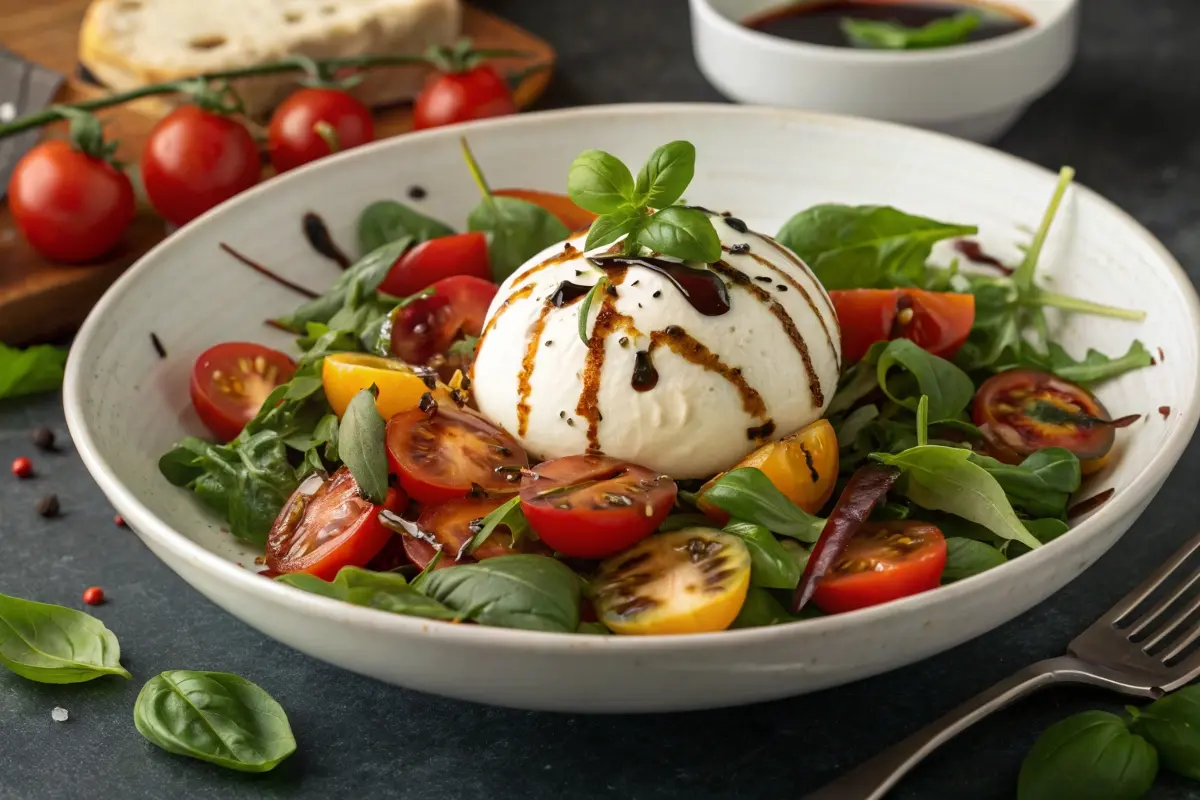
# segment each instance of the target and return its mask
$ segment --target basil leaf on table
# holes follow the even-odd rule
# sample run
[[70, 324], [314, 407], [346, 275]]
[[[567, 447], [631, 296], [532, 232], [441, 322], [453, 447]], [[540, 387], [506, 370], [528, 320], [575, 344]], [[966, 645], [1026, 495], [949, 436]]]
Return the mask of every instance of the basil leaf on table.
[[751, 586], [739, 613], [731, 625], [731, 629], [762, 627], [794, 621], [803, 617], [791, 615], [779, 601], [766, 588]]
[[67, 349], [48, 345], [40, 345], [22, 349], [9, 347], [0, 342], [0, 399], [58, 390], [62, 386], [67, 356]]
[[1131, 732], [1124, 719], [1108, 712], [1088, 711], [1068, 718], [1053, 725], [1042, 734], [1024, 760], [1020, 771], [1017, 795], [1018, 800], [1064, 800], [1071, 798], [1094, 800], [1137, 800], [1145, 795], [1153, 785], [1158, 769], [1158, 756], [1154, 748], [1142, 737]]
[[1018, 466], [1007, 465], [987, 456], [972, 453], [969, 460], [985, 469], [1002, 487], [1014, 508], [1018, 508], [1035, 517], [1052, 517], [1065, 518], [1071, 494], [1078, 490], [1081, 482], [1081, 469], [1079, 459], [1067, 449], [1054, 447], [1043, 449], [1030, 455]]
[[765, 588], [794, 590], [800, 579], [802, 570], [796, 558], [784, 548], [782, 543], [766, 528], [760, 525], [735, 520], [725, 526], [724, 531], [737, 536], [744, 541], [750, 553], [751, 561], [751, 584]]
[[386, 424], [376, 408], [375, 401], [378, 390], [373, 386], [369, 389], [360, 390], [351, 400], [342, 419], [339, 432], [339, 453], [364, 496], [371, 502], [377, 505], [384, 503], [388, 490], [388, 459], [385, 441]]
[[885, 20], [858, 19], [847, 17], [840, 20], [841, 30], [853, 45], [864, 48], [893, 50], [920, 49], [942, 47], [966, 42], [972, 32], [977, 29], [981, 21], [980, 13], [972, 11], [964, 11], [957, 14], [932, 21], [922, 26], [912, 27]]
[[340, 274], [326, 293], [303, 304], [290, 314], [275, 320], [277, 324], [297, 334], [306, 333], [306, 323], [327, 323], [346, 306], [348, 294], [353, 291], [359, 293], [359, 297], [370, 295], [375, 292], [392, 267], [414, 241], [406, 237], [383, 245], [368, 253]]
[[555, 559], [545, 556], [520, 554], [492, 558], [476, 563], [459, 565], [437, 570], [429, 574], [424, 590], [427, 595], [457, 612], [462, 618], [493, 626], [557, 632], [573, 632], [578, 628], [581, 597], [581, 581], [571, 569]]
[[499, 283], [532, 257], [551, 245], [567, 238], [570, 232], [557, 217], [539, 206], [517, 198], [487, 195], [468, 215], [468, 230], [488, 234], [489, 257], [494, 280]]
[[356, 605], [373, 608], [394, 613], [433, 619], [452, 620], [461, 618], [458, 613], [420, 592], [414, 584], [409, 584], [403, 576], [394, 572], [377, 572], [356, 567], [343, 567], [331, 583], [304, 573], [290, 573], [278, 576], [275, 580], [305, 591]]
[[1161, 766], [1177, 774], [1200, 781], [1200, 686], [1188, 686], [1165, 696], [1137, 712], [1129, 728], [1136, 734], [1141, 736], [1156, 749]]
[[719, 477], [702, 497], [737, 519], [763, 526], [773, 533], [794, 538], [807, 543], [813, 543], [818, 539], [826, 521], [806, 513], [781, 492], [760, 469], [752, 467], [744, 467], [732, 470]]
[[679, 206], [669, 206], [650, 216], [637, 234], [637, 243], [653, 251], [665, 253], [682, 260], [709, 263], [719, 260], [722, 252], [720, 240], [708, 215], [698, 210]]
[[295, 751], [296, 745], [286, 714], [280, 705], [260, 687], [242, 677], [226, 673], [185, 670], [165, 671], [148, 681], [139, 694], [133, 711], [136, 728], [148, 741], [169, 752], [194, 758], [235, 770], [247, 772], [267, 772]]
[[949, 583], [979, 574], [1007, 562], [1007, 557], [996, 548], [986, 543], [973, 539], [958, 537], [946, 537], [947, 558], [942, 577], [942, 583]]
[[[911, 341], [903, 338], [890, 341], [879, 356], [876, 367], [878, 384], [892, 401], [911, 410], [916, 411], [921, 394], [929, 397], [928, 418], [934, 420], [951, 419], [960, 414], [970, 403], [975, 391], [974, 383], [967, 374], [950, 362], [927, 352]], [[889, 383], [888, 373], [895, 367], [903, 368], [916, 384], [915, 390], [898, 395], [895, 382]]]
[[686, 141], [674, 141], [661, 146], [654, 151], [639, 172], [634, 190], [634, 196], [638, 205], [656, 208], [665, 208], [678, 200], [694, 177], [696, 152], [693, 143]]
[[398, 202], [390, 200], [381, 200], [368, 205], [361, 214], [358, 221], [358, 238], [362, 253], [369, 253], [387, 244], [407, 238], [413, 245], [432, 239], [455, 234], [454, 229], [442, 222], [424, 215]]
[[120, 648], [117, 638], [101, 621], [85, 613], [66, 607], [32, 601], [0, 594], [0, 664], [22, 677], [36, 682], [52, 684], [80, 683], [108, 675], [131, 676], [120, 664]]
[[604, 151], [594, 149], [581, 152], [573, 161], [568, 172], [567, 191], [569, 198], [579, 207], [597, 214], [610, 214], [630, 204], [634, 197], [634, 179], [628, 167], [616, 157]]

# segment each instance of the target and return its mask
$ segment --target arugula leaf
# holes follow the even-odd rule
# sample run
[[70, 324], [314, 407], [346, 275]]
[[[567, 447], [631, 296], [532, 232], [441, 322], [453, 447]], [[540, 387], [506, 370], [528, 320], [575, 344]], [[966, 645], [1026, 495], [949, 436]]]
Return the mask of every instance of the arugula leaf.
[[721, 242], [708, 215], [698, 210], [681, 206], [668, 206], [649, 217], [637, 234], [636, 241], [640, 245], [685, 261], [714, 262], [721, 258]]
[[[908, 339], [901, 338], [890, 341], [880, 355], [876, 367], [878, 384], [892, 401], [911, 410], [916, 411], [921, 394], [929, 397], [928, 417], [935, 420], [948, 419], [958, 416], [970, 404], [976, 388], [970, 377], [951, 362], [929, 353]], [[888, 373], [895, 366], [903, 367], [916, 383], [915, 390], [899, 395], [895, 383], [889, 383]]]
[[483, 544], [497, 527], [503, 526], [507, 528], [514, 545], [518, 543], [521, 537], [529, 531], [529, 525], [523, 514], [520, 504], [520, 496], [516, 495], [511, 499], [498, 507], [479, 521], [477, 531], [464, 549], [467, 554], [474, 553], [477, 548]]
[[567, 191], [569, 198], [579, 207], [597, 214], [607, 214], [617, 211], [630, 204], [634, 197], [634, 179], [627, 166], [613, 155], [600, 150], [592, 149], [580, 153], [573, 161], [568, 172]]
[[62, 385], [67, 355], [67, 349], [46, 345], [40, 345], [21, 350], [0, 343], [0, 399], [57, 390]]
[[368, 205], [358, 219], [358, 235], [361, 251], [365, 254], [398, 240], [407, 239], [414, 245], [431, 239], [453, 235], [455, 230], [444, 223], [424, 215], [398, 202], [390, 200], [381, 200]]
[[1135, 340], [1123, 356], [1112, 358], [1090, 348], [1082, 360], [1075, 360], [1058, 344], [1049, 341], [1046, 354], [1039, 353], [1024, 342], [1016, 353], [1010, 352], [1008, 358], [998, 361], [998, 371], [1020, 367], [1030, 367], [1054, 373], [1063, 379], [1082, 384], [1092, 384], [1113, 378], [1125, 373], [1151, 365], [1153, 361], [1151, 354], [1139, 340]]
[[797, 561], [783, 546], [767, 528], [757, 524], [734, 520], [725, 526], [724, 531], [739, 537], [745, 542], [750, 553], [751, 561], [751, 585], [767, 588], [794, 590], [799, 582], [802, 570]]
[[664, 208], [676, 202], [681, 196], [694, 177], [696, 152], [693, 144], [686, 141], [674, 141], [661, 146], [654, 151], [639, 172], [634, 192], [634, 201], [637, 205], [655, 208]]
[[1137, 712], [1130, 727], [1133, 733], [1141, 736], [1156, 749], [1161, 765], [1172, 772], [1194, 780], [1200, 780], [1200, 686], [1192, 685], [1178, 690], [1158, 700]]
[[37, 682], [51, 684], [80, 683], [108, 675], [117, 675], [129, 679], [131, 674], [120, 665], [120, 648], [117, 638], [101, 621], [85, 613], [62, 606], [32, 601], [0, 594], [0, 664], [23, 678]]
[[977, 29], [982, 19], [978, 12], [964, 11], [954, 15], [934, 20], [922, 26], [910, 27], [896, 22], [845, 17], [839, 21], [843, 33], [855, 47], [895, 50], [936, 48], [960, 44], [967, 41], [971, 33]]
[[384, 503], [388, 490], [388, 459], [385, 442], [385, 423], [374, 404], [379, 390], [373, 386], [368, 389], [361, 390], [350, 400], [342, 419], [339, 435], [339, 452], [364, 497], [376, 505]]
[[383, 245], [370, 252], [339, 275], [330, 289], [325, 294], [302, 305], [289, 315], [274, 321], [280, 325], [297, 334], [307, 333], [307, 323], [329, 323], [337, 313], [347, 306], [349, 297], [353, 308], [362, 298], [371, 297], [392, 267], [414, 241], [407, 237]]
[[739, 613], [731, 625], [731, 629], [761, 627], [795, 621], [802, 618], [789, 614], [782, 604], [766, 589], [756, 586], [751, 586]]
[[430, 574], [425, 589], [427, 595], [459, 613], [462, 618], [493, 626], [570, 633], [578, 629], [581, 597], [581, 580], [569, 567], [548, 556], [520, 554], [492, 558], [476, 563], [459, 565], [437, 570]]
[[970, 460], [984, 469], [1000, 484], [1014, 508], [1018, 508], [1035, 517], [1065, 519], [1070, 497], [1079, 488], [1081, 481], [1081, 469], [1079, 459], [1065, 448], [1046, 448], [1030, 455], [1018, 466], [1007, 465], [981, 454], [970, 454]]
[[1125, 720], [1109, 712], [1089, 711], [1065, 719], [1051, 726], [1039, 738], [1023, 762], [1019, 776], [1017, 800], [1062, 800], [1066, 798], [1087, 798], [1091, 800], [1135, 800], [1144, 796], [1152, 787], [1158, 771], [1158, 755], [1152, 745], [1130, 730]]
[[1007, 558], [1000, 550], [984, 542], [973, 539], [958, 537], [948, 537], [946, 541], [947, 553], [947, 560], [941, 579], [943, 583], [949, 583], [979, 574], [1006, 562]]
[[762, 526], [774, 534], [791, 537], [807, 543], [813, 543], [818, 539], [826, 521], [806, 513], [782, 493], [761, 470], [753, 467], [744, 467], [732, 470], [719, 477], [703, 495], [705, 499], [728, 513], [734, 518]]
[[306, 591], [361, 606], [373, 608], [389, 612], [433, 619], [450, 620], [460, 619], [460, 614], [424, 594], [415, 585], [411, 585], [397, 572], [376, 572], [356, 567], [348, 566], [342, 568], [331, 583], [304, 573], [290, 573], [278, 576], [276, 580]]

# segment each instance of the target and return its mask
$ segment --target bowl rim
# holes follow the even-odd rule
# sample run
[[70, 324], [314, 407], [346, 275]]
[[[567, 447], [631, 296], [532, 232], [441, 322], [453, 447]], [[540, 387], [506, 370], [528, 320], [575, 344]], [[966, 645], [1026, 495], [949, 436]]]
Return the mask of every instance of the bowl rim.
[[[712, 103], [641, 103], [601, 105], [531, 112], [405, 134], [339, 153], [263, 182], [200, 216], [148, 251], [113, 284], [88, 315], [71, 348], [64, 381], [64, 412], [73, 443], [93, 478], [138, 534], [207, 574], [214, 581], [271, 604], [284, 605], [337, 622], [400, 637], [436, 637], [461, 646], [579, 653], [595, 647], [641, 655], [661, 650], [702, 652], [729, 647], [759, 645], [806, 636], [823, 636], [841, 630], [867, 629], [883, 620], [934, 605], [951, 605], [1023, 570], [1036, 569], [1035, 560], [1068, 554], [1081, 538], [1119, 520], [1148, 500], [1182, 455], [1200, 421], [1200, 374], [1198, 370], [1186, 407], [1177, 410], [1175, 429], [1130, 485], [1065, 534], [1036, 550], [977, 576], [888, 603], [850, 612], [771, 626], [704, 633], [639, 637], [567, 634], [483, 626], [450, 624], [353, 605], [307, 592], [258, 575], [210, 551], [161, 520], [121, 481], [98, 447], [85, 420], [87, 371], [79, 354], [90, 348], [110, 310], [173, 250], [177, 242], [206, 235], [209, 222], [271, 192], [284, 190], [298, 174], [335, 169], [345, 160], [377, 158], [425, 140], [459, 137], [571, 118], [592, 118], [601, 123], [615, 115], [655, 119], [666, 115], [704, 117], [720, 114], [772, 120], [775, 124], [805, 123], [872, 131], [883, 137], [914, 137], [938, 140], [940, 145], [1007, 161], [1011, 170], [1040, 177], [1050, 186], [1057, 179], [1053, 172], [1012, 155], [948, 135], [889, 122], [802, 110]], [[1164, 263], [1183, 298], [1200, 351], [1200, 298], [1182, 266], [1148, 230], [1112, 202], [1081, 184], [1073, 189], [1115, 216]]]
[[[820, 60], [843, 65], [873, 65], [894, 70], [898, 65], [928, 65], [945, 64], [995, 55], [1008, 54], [1052, 32], [1076, 11], [1080, 0], [1057, 0], [1058, 5], [1048, 11], [1044, 19], [1037, 19], [1033, 25], [1004, 36], [946, 47], [914, 50], [880, 50], [861, 48], [841, 48], [787, 39], [743, 26], [715, 8], [709, 0], [689, 0], [693, 9], [706, 25], [720, 31], [722, 35], [739, 39], [756, 51], [769, 50], [775, 55], [806, 60]], [[1003, 0], [993, 3], [987, 0], [992, 5], [1009, 5], [1027, 13], [1032, 13], [1021, 0]]]

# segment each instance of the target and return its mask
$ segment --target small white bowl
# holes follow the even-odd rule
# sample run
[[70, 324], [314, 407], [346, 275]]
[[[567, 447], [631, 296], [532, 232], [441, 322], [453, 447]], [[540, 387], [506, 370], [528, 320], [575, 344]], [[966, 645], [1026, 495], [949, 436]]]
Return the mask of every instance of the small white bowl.
[[1066, 74], [1075, 56], [1078, 25], [1078, 0], [1009, 0], [1005, 4], [1033, 19], [1034, 25], [1012, 34], [979, 42], [934, 49], [902, 51], [841, 48], [797, 42], [747, 28], [740, 22], [788, 3], [782, 0], [690, 0], [694, 51], [700, 71], [725, 96], [742, 103], [799, 108], [874, 118], [918, 126], [981, 142], [992, 142], [1009, 129], [1033, 101], [1047, 92]]

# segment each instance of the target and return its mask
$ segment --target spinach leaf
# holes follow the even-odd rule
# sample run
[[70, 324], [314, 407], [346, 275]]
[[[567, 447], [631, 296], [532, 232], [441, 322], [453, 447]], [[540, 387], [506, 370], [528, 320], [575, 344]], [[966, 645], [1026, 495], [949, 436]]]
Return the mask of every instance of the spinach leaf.
[[[523, 536], [529, 532], [529, 525], [520, 506], [520, 496], [517, 495], [478, 521], [477, 530], [466, 546], [466, 554], [474, 553], [477, 548], [485, 542], [496, 528], [502, 526], [508, 529], [513, 545], [517, 544]], [[477, 525], [472, 523], [473, 529]]]
[[826, 290], [922, 284], [926, 273], [926, 265], [935, 243], [947, 239], [976, 234], [977, 227], [942, 222], [908, 214], [888, 206], [853, 206], [838, 204], [825, 204], [812, 207], [795, 215], [783, 225], [776, 237], [780, 242], [799, 255], [813, 270]]
[[107, 675], [131, 676], [120, 664], [120, 648], [117, 638], [100, 620], [79, 611], [61, 606], [27, 600], [0, 594], [0, 664], [24, 678], [41, 683], [62, 684], [85, 682]]
[[760, 525], [735, 520], [725, 526], [724, 531], [739, 537], [745, 542], [750, 553], [751, 561], [751, 585], [767, 588], [794, 590], [799, 582], [802, 571], [795, 557], [784, 548], [782, 543], [766, 528]]
[[1172, 772], [1194, 780], [1200, 780], [1200, 686], [1193, 685], [1183, 688], [1160, 699], [1136, 713], [1130, 727], [1133, 733], [1141, 736], [1156, 749], [1161, 765]]
[[731, 625], [731, 629], [761, 627], [791, 622], [801, 618], [792, 616], [770, 591], [753, 585], [749, 590], [739, 613]]
[[1001, 538], [1017, 540], [1035, 550], [1041, 544], [1023, 525], [1014, 512], [1000, 484], [982, 467], [970, 460], [971, 452], [964, 449], [935, 445], [913, 447], [898, 454], [876, 454], [872, 457], [879, 462], [900, 468], [904, 473], [898, 488], [909, 500], [924, 508], [948, 512], [984, 526]]
[[260, 687], [242, 677], [226, 673], [172, 669], [154, 677], [144, 685], [135, 703], [134, 720], [137, 730], [151, 743], [171, 753], [187, 756], [242, 772], [267, 772], [296, 751], [296, 744], [286, 714], [280, 705]]
[[365, 498], [378, 505], [384, 503], [388, 490], [388, 458], [385, 443], [385, 423], [374, 404], [378, 390], [374, 386], [359, 391], [350, 402], [343, 417], [340, 430], [339, 453]]
[[719, 477], [703, 496], [708, 501], [730, 514], [734, 518], [762, 526], [773, 533], [794, 538], [807, 543], [815, 543], [824, 527], [825, 521], [806, 513], [782, 493], [761, 470], [750, 466], [732, 470]]
[[676, 202], [681, 196], [694, 177], [696, 151], [692, 143], [685, 141], [674, 141], [656, 148], [639, 172], [634, 192], [635, 203], [640, 206], [648, 206], [654, 208], [664, 208]]
[[973, 539], [949, 536], [946, 540], [947, 560], [942, 576], [942, 583], [949, 583], [979, 574], [1007, 562], [1006, 556], [993, 546]]
[[457, 565], [432, 572], [425, 586], [426, 595], [459, 613], [462, 618], [493, 626], [557, 632], [573, 632], [578, 628], [581, 593], [580, 580], [571, 569], [555, 559], [545, 556], [520, 554], [492, 558], [472, 564]]
[[721, 256], [721, 243], [714, 227], [707, 214], [698, 210], [681, 206], [668, 206], [649, 217], [637, 234], [636, 240], [638, 244], [656, 252], [664, 253], [683, 260], [710, 263], [719, 260]]
[[489, 256], [494, 280], [499, 283], [532, 257], [551, 245], [567, 238], [570, 232], [557, 217], [539, 206], [517, 198], [488, 195], [468, 215], [468, 230], [487, 233], [489, 241]]
[[275, 320], [277, 324], [297, 334], [307, 333], [306, 323], [329, 323], [337, 313], [347, 306], [349, 297], [351, 308], [356, 307], [363, 298], [371, 298], [391, 268], [414, 241], [407, 237], [383, 245], [371, 251], [339, 275], [330, 289], [325, 294], [302, 305], [289, 315]]
[[357, 605], [405, 615], [444, 620], [454, 620], [459, 618], [459, 614], [435, 600], [422, 594], [414, 584], [410, 585], [401, 574], [393, 572], [377, 572], [355, 567], [343, 567], [331, 583], [304, 573], [290, 573], [279, 576], [276, 580], [306, 591]]
[[897, 50], [934, 48], [960, 44], [967, 41], [971, 33], [977, 29], [982, 17], [975, 11], [965, 11], [954, 15], [934, 20], [922, 26], [914, 27], [905, 26], [899, 23], [883, 20], [860, 19], [848, 17], [841, 19], [840, 26], [843, 33], [854, 46], [863, 48]]
[[0, 342], [0, 399], [57, 390], [62, 384], [67, 356], [67, 349], [46, 345], [34, 346], [23, 350], [6, 346]]
[[1037, 741], [1022, 764], [1018, 784], [1017, 800], [1062, 800], [1066, 798], [1087, 798], [1091, 800], [1138, 800], [1151, 789], [1158, 770], [1158, 757], [1154, 748], [1140, 736], [1131, 732], [1123, 719], [1108, 712], [1089, 711], [1065, 719], [1048, 728]]
[[455, 234], [454, 229], [444, 223], [426, 216], [400, 203], [390, 200], [381, 200], [368, 205], [358, 219], [358, 237], [362, 253], [369, 253], [389, 243], [406, 239], [413, 245], [432, 239]]
[[1071, 494], [1078, 490], [1081, 482], [1081, 469], [1079, 460], [1073, 453], [1062, 448], [1047, 448], [1030, 455], [1018, 466], [1007, 465], [984, 455], [972, 454], [970, 460], [983, 468], [994, 477], [1004, 490], [1012, 505], [1035, 517], [1065, 518]]
[[[901, 338], [890, 341], [880, 355], [876, 367], [878, 384], [892, 401], [915, 412], [921, 394], [929, 397], [928, 418], [935, 420], [950, 419], [959, 415], [970, 403], [975, 391], [974, 383], [969, 376], [949, 361], [928, 353], [910, 340]], [[915, 390], [898, 389], [896, 380], [889, 383], [888, 374], [895, 366], [904, 369], [916, 385]]]
[[567, 191], [569, 198], [579, 207], [598, 214], [610, 214], [630, 204], [634, 196], [634, 179], [627, 166], [616, 157], [603, 151], [592, 149], [580, 153], [573, 161], [568, 172]]

